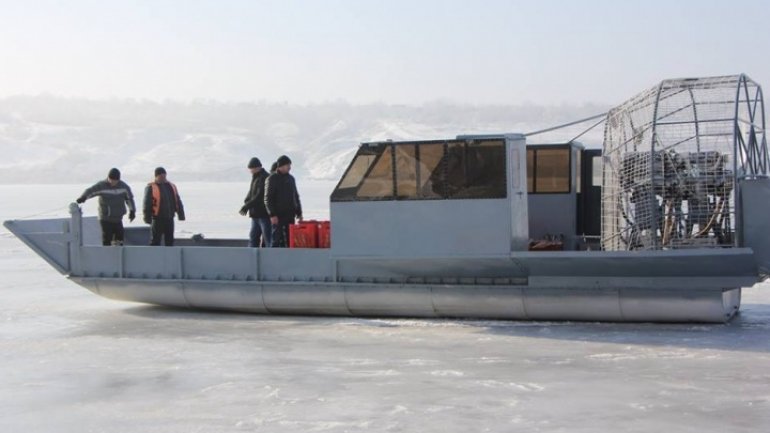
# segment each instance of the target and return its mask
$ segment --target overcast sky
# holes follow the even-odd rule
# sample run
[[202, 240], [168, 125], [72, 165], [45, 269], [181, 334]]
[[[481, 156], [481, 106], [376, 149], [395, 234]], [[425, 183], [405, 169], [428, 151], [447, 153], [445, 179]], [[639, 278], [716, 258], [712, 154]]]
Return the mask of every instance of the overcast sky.
[[89, 98], [212, 99], [227, 101], [283, 101], [291, 103], [311, 103], [344, 100], [356, 103], [378, 102], [416, 104], [437, 100], [479, 104], [517, 104], [531, 102], [542, 104], [618, 103], [665, 78], [746, 73], [761, 84], [770, 84], [770, 1], [618, 1], [368, 0], [346, 1], [171, 0], [91, 1], [0, 0], [0, 96], [46, 93]]

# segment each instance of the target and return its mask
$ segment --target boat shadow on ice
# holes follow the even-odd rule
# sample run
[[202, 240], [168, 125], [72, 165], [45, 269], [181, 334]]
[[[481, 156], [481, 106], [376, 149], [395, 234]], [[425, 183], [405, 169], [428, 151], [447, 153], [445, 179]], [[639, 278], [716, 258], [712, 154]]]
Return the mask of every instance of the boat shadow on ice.
[[676, 323], [666, 324], [654, 323], [556, 322], [543, 323], [539, 322], [529, 323], [503, 324], [486, 323], [478, 325], [484, 327], [486, 332], [498, 336], [606, 343], [623, 345], [662, 346], [696, 349], [755, 352], [770, 353], [770, 338], [767, 333], [770, 329], [770, 305], [764, 304], [747, 305], [731, 322], [723, 324], [684, 324]]

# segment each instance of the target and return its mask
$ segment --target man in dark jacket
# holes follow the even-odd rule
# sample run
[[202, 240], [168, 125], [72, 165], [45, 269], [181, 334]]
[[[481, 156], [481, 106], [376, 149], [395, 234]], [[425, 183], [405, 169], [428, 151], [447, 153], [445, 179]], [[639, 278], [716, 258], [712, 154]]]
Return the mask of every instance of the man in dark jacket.
[[143, 212], [144, 222], [151, 225], [151, 232], [152, 236], [150, 245], [157, 246], [161, 243], [162, 237], [166, 246], [173, 246], [174, 238], [174, 219], [175, 213], [178, 217], [179, 221], [185, 221], [185, 215], [183, 205], [176, 186], [166, 179], [166, 170], [162, 167], [155, 168], [155, 180], [147, 185], [144, 192]]
[[[252, 175], [251, 185], [239, 214], [244, 215], [248, 214], [251, 219], [251, 229], [249, 235], [249, 247], [270, 247], [272, 242], [271, 223], [265, 205], [264, 195], [265, 191], [265, 182], [268, 175], [262, 167], [261, 162], [258, 158], [252, 157], [248, 164], [248, 168]], [[262, 239], [260, 244], [260, 235]]]
[[291, 167], [291, 160], [285, 154], [277, 159], [277, 170], [267, 178], [265, 189], [265, 205], [272, 224], [272, 247], [288, 247], [289, 226], [295, 222], [295, 217], [302, 221], [302, 213], [301, 204], [294, 177], [289, 174]]
[[135, 217], [135, 205], [133, 195], [129, 186], [120, 179], [120, 172], [117, 168], [113, 168], [109, 171], [107, 179], [98, 182], [84, 191], [80, 197], [76, 199], [77, 204], [81, 204], [91, 197], [99, 196], [99, 206], [98, 211], [99, 219], [102, 230], [102, 241], [104, 246], [115, 245], [122, 245], [124, 240], [124, 230], [122, 219], [126, 212], [126, 205], [129, 210], [129, 220], [133, 221]]

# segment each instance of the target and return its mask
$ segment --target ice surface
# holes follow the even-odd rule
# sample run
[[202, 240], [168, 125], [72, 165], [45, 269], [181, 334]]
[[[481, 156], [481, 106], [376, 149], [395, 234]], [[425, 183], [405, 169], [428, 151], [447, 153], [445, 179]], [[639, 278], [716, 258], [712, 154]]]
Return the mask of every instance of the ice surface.
[[[728, 325], [616, 324], [257, 316], [168, 309], [106, 300], [69, 282], [3, 229], [0, 241], [0, 432], [320, 432], [483, 432], [605, 432], [762, 432], [770, 430], [770, 285], [763, 284], [744, 291], [742, 314]], [[203, 232], [246, 237], [248, 221], [236, 213], [248, 180], [238, 184], [179, 183], [190, 219], [177, 227], [185, 233]], [[0, 219], [18, 218], [54, 208], [79, 193], [84, 185], [0, 186]], [[299, 183], [308, 212], [322, 217], [330, 185]], [[95, 204], [87, 202], [86, 214], [95, 214]]]

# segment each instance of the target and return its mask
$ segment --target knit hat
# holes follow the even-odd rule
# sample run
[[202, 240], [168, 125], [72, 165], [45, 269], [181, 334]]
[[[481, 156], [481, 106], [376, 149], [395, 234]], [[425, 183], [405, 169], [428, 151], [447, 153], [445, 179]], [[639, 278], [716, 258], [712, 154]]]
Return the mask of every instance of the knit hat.
[[277, 167], [281, 167], [292, 163], [292, 162], [288, 156], [284, 155], [281, 155], [277, 160]]
[[247, 168], [258, 168], [262, 167], [261, 161], [256, 157], [252, 157], [249, 162]]
[[114, 180], [120, 180], [121, 175], [120, 171], [116, 168], [111, 168], [113, 169], [110, 169], [108, 174], [108, 178]]
[[155, 176], [161, 175], [162, 174], [166, 174], [166, 170], [162, 167], [157, 167], [155, 170]]
[[277, 162], [273, 162], [271, 166], [270, 171], [272, 173], [276, 172], [278, 165], [278, 163]]

